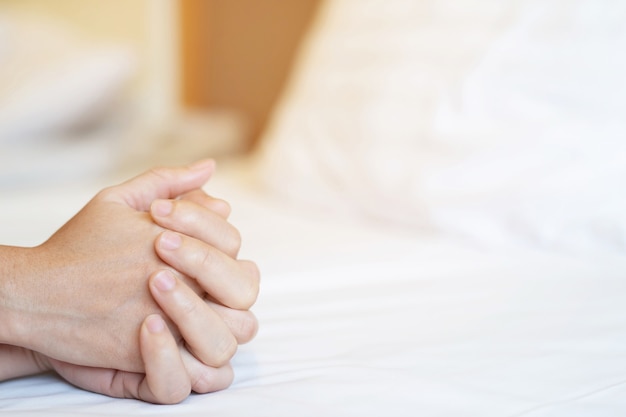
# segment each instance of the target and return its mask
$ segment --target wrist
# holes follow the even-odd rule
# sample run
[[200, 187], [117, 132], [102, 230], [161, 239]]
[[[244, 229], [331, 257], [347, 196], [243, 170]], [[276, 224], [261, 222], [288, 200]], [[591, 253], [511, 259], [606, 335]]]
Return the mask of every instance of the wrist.
[[34, 249], [20, 247], [0, 246], [0, 343], [19, 346], [26, 346], [28, 328], [27, 320], [24, 316], [26, 311], [25, 307], [29, 306], [29, 295], [23, 285], [27, 278], [33, 274], [36, 263], [34, 259]]

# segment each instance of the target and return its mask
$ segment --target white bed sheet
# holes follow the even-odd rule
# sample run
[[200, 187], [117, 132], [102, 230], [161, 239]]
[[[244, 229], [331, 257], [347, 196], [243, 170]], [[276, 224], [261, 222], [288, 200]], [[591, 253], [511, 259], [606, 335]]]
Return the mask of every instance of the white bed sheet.
[[[618, 257], [600, 259], [511, 248], [487, 248], [439, 237], [411, 234], [379, 224], [368, 224], [291, 206], [250, 186], [249, 178], [234, 169], [224, 170], [207, 189], [230, 200], [234, 208], [232, 219], [244, 237], [242, 256], [257, 260], [263, 274], [261, 295], [254, 309], [262, 325], [255, 341], [241, 347], [234, 360], [236, 380], [228, 390], [206, 395], [194, 395], [176, 406], [156, 406], [132, 400], [113, 399], [73, 388], [50, 374], [0, 383], [0, 415], [23, 416], [97, 416], [101, 415], [238, 416], [609, 416], [622, 415], [626, 409], [626, 279], [626, 261]], [[40, 242], [78, 209], [102, 184], [89, 183], [2, 196], [0, 210], [2, 243], [30, 245]]]

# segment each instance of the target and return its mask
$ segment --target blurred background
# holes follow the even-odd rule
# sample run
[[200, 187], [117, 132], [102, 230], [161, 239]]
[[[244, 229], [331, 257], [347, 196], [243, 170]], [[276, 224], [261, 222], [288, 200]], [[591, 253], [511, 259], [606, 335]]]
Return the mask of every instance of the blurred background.
[[379, 219], [416, 230], [445, 231], [495, 245], [521, 237], [548, 247], [626, 249], [626, 194], [621, 192], [626, 175], [626, 83], [622, 82], [626, 66], [626, 3], [610, 0], [290, 0], [0, 0], [0, 189], [4, 191], [97, 178], [100, 182], [134, 174], [150, 166], [182, 164], [207, 156], [225, 159], [255, 151], [249, 168], [256, 185], [303, 207]]
[[0, 0], [0, 187], [9, 188], [100, 174], [114, 170], [138, 170], [150, 165], [184, 163], [206, 156], [218, 157], [247, 152], [254, 148], [284, 84], [297, 47], [315, 12], [319, 0], [54, 0]]

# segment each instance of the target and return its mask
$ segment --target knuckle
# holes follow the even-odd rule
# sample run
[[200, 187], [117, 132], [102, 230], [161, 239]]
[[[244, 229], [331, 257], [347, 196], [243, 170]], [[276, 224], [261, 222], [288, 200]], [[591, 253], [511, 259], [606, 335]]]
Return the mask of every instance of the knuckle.
[[243, 344], [248, 342], [252, 340], [256, 335], [258, 331], [258, 321], [255, 315], [249, 312], [245, 312], [239, 320], [237, 324], [237, 331], [238, 343]]
[[230, 226], [229, 231], [228, 229], [227, 236], [222, 240], [225, 242], [224, 245], [225, 252], [231, 254], [236, 254], [240, 251], [242, 241], [241, 234], [237, 228]]
[[222, 214], [225, 217], [229, 217], [232, 212], [232, 208], [230, 204], [226, 201], [221, 199], [215, 199], [214, 204], [217, 206], [215, 210]]
[[190, 395], [191, 391], [191, 387], [185, 385], [181, 386], [171, 387], [156, 398], [158, 398], [158, 402], [162, 404], [169, 405], [178, 404], [184, 400]]
[[192, 386], [193, 391], [200, 394], [204, 394], [214, 392], [228, 387], [232, 382], [234, 378], [234, 374], [230, 366], [226, 366], [220, 371], [225, 374], [219, 379], [215, 374], [215, 370], [207, 367], [204, 367], [196, 372], [193, 377]]
[[260, 289], [260, 272], [258, 267], [255, 262], [244, 260], [243, 261], [239, 261], [245, 269], [247, 273], [247, 278], [245, 282], [245, 287], [243, 292], [242, 303], [241, 309], [247, 310], [253, 306], [257, 300]]
[[161, 179], [167, 178], [168, 169], [167, 169], [163, 167], [154, 167], [150, 169], [147, 173], [149, 176], [153, 176], [158, 178]]
[[194, 377], [192, 384], [193, 391], [197, 393], [204, 394], [209, 393], [215, 391], [215, 385], [213, 376], [209, 369], [204, 368], [198, 372]]
[[94, 200], [105, 201], [109, 200], [116, 197], [117, 195], [116, 187], [112, 186], [111, 186], [104, 188], [97, 193], [94, 198]]
[[198, 206], [194, 203], [186, 200], [176, 199], [172, 199], [172, 211], [171, 215], [177, 219], [182, 222], [191, 224], [191, 223], [199, 221], [197, 213], [197, 208]]
[[214, 365], [217, 367], [221, 367], [229, 363], [229, 362], [235, 354], [237, 350], [238, 345], [236, 339], [231, 334], [231, 337], [226, 338], [225, 337], [217, 347], [214, 356]]
[[231, 211], [231, 207], [229, 203], [225, 200], [209, 195], [203, 193], [202, 198], [197, 200], [202, 206], [208, 209], [222, 217], [226, 218], [230, 215]]
[[198, 255], [200, 258], [199, 263], [202, 269], [205, 270], [210, 270], [210, 269], [215, 262], [215, 255], [210, 247], [206, 246], [208, 247], [204, 247], [202, 251], [198, 251]]
[[180, 299], [178, 308], [181, 314], [186, 317], [192, 317], [198, 314], [198, 305], [191, 300], [185, 297]]

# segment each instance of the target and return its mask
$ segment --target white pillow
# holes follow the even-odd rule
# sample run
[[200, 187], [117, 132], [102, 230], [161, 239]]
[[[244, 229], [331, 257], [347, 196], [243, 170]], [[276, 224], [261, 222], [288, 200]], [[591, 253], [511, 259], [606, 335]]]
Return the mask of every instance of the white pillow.
[[484, 0], [456, 1], [372, 0], [327, 0], [302, 50], [289, 87], [275, 113], [259, 155], [259, 168], [266, 184], [296, 200], [337, 210], [365, 213], [400, 224], [460, 233], [491, 243], [523, 239], [564, 247], [625, 247], [626, 201], [620, 188], [626, 177], [626, 130], [624, 120], [626, 57], [626, 3], [604, 0], [548, 0], [544, 1]]

